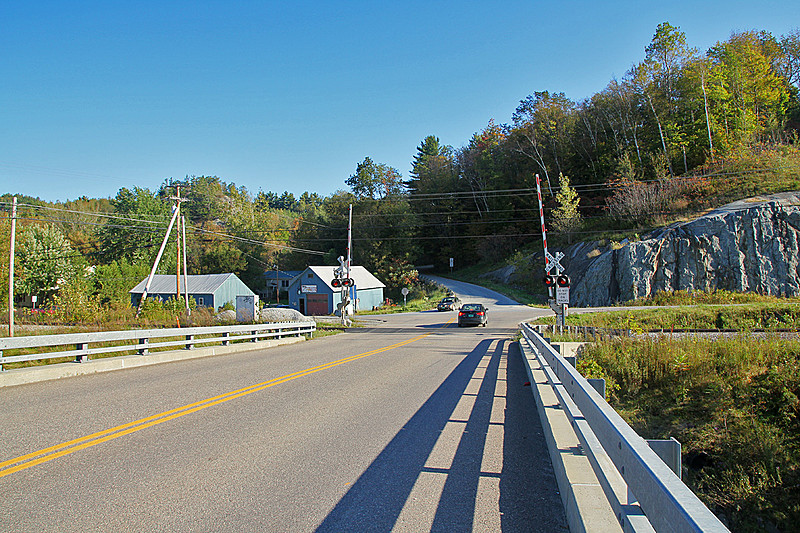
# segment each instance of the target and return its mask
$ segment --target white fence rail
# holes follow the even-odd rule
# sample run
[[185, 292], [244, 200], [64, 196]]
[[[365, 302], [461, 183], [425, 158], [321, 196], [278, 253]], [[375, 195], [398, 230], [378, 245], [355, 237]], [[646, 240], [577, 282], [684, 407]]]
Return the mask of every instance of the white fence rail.
[[656, 454], [642, 437], [638, 435], [600, 395], [576, 369], [571, 365], [530, 326], [523, 324], [523, 350], [534, 352], [573, 427], [623, 530], [633, 532], [657, 531], [674, 532], [728, 532], [727, 528], [697, 497]]
[[[271, 338], [278, 339], [291, 336], [312, 335], [316, 328], [316, 322], [277, 323], [179, 328], [115, 331], [0, 338], [0, 371], [9, 363], [72, 357], [78, 362], [85, 362], [93, 355], [131, 352], [146, 356], [151, 349], [159, 348], [180, 347], [191, 350], [198, 345], [218, 343], [226, 345], [236, 341], [256, 341]], [[7, 355], [10, 350], [34, 351], [34, 353]], [[38, 349], [47, 349], [56, 351], [42, 351]]]

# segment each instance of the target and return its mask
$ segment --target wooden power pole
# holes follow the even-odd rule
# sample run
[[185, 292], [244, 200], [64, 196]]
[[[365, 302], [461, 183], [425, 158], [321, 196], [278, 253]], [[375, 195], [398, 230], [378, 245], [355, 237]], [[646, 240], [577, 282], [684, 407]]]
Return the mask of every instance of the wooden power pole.
[[11, 225], [9, 265], [8, 307], [9, 311], [8, 319], [9, 337], [14, 337], [14, 267], [15, 245], [16, 222], [17, 204], [17, 198], [15, 195], [12, 202]]

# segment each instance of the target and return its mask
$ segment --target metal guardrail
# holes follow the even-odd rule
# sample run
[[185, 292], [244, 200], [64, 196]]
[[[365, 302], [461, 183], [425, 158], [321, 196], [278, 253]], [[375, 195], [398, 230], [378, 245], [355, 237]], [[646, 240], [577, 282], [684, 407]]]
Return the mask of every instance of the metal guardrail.
[[536, 354], [572, 425], [619, 522], [625, 531], [641, 532], [650, 531], [691, 532], [728, 532], [727, 528], [672, 471], [647, 444], [596, 391], [580, 373], [559, 354], [530, 325], [522, 324], [523, 342]]
[[[713, 334], [742, 334], [742, 329], [714, 328], [657, 328], [645, 330], [640, 330], [586, 326], [565, 325], [560, 327], [552, 324], [539, 324], [535, 326], [540, 334], [545, 333], [581, 335], [587, 338], [599, 339], [611, 337], [626, 337], [639, 336], [643, 334], [660, 335]], [[752, 328], [747, 331], [753, 333], [800, 334], [797, 329], [783, 328]]]
[[[147, 355], [150, 349], [169, 347], [181, 347], [192, 350], [196, 345], [215, 343], [227, 345], [235, 341], [249, 341], [256, 342], [261, 339], [313, 334], [316, 329], [316, 322], [287, 322], [258, 324], [159, 329], [113, 331], [0, 338], [0, 371], [4, 370], [3, 365], [18, 362], [74, 357], [77, 362], [87, 361], [91, 355], [125, 352], [134, 352], [140, 355]], [[21, 349], [53, 348], [57, 351], [52, 351], [13, 355], [4, 355], [7, 351]], [[168, 340], [178, 336], [180, 340]], [[57, 348], [75, 346], [68, 349]], [[157, 339], [164, 339], [157, 342], [151, 342]]]

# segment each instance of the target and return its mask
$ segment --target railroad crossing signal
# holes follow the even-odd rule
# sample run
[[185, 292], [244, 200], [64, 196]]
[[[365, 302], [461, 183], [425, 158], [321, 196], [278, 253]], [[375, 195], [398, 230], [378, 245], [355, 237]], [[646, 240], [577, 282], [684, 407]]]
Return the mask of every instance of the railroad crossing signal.
[[565, 257], [563, 253], [559, 251], [553, 257], [549, 252], [545, 251], [545, 258], [546, 260], [545, 271], [549, 274], [554, 267], [556, 270], [556, 275], [558, 275], [566, 269], [560, 264], [560, 260]]
[[549, 304], [556, 314], [558, 327], [563, 327], [569, 303], [569, 289], [570, 281], [569, 277], [562, 273], [566, 271], [560, 263], [564, 256], [563, 252], [556, 252], [554, 256], [549, 253], [548, 249], [540, 180], [539, 175], [535, 174], [540, 215], [545, 261], [545, 271], [544, 282], [548, 290]]
[[569, 287], [571, 282], [570, 278], [565, 274], [560, 274], [556, 276], [550, 274], [546, 274], [543, 279], [544, 284], [547, 288], [560, 287]]

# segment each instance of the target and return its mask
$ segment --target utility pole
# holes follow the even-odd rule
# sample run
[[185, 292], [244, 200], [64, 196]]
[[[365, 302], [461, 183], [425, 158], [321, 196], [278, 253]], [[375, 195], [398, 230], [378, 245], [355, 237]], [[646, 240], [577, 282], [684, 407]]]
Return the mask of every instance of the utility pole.
[[347, 254], [346, 261], [347, 259], [346, 268], [346, 274], [349, 279], [350, 276], [350, 272], [352, 256], [351, 252], [352, 246], [352, 213], [353, 207], [351, 203], [349, 206], [348, 235], [347, 240]]
[[16, 222], [17, 204], [17, 197], [15, 196], [12, 201], [11, 225], [10, 246], [9, 269], [9, 276], [8, 299], [9, 313], [8, 318], [9, 338], [14, 336], [14, 267], [15, 245]]
[[[350, 286], [347, 288], [349, 297], [348, 302], [352, 296], [352, 287], [353, 287], [351, 275], [352, 249], [352, 217], [353, 207], [350, 203], [349, 208], [348, 235], [347, 252], [346, 274], [346, 278], [350, 280]], [[355, 311], [355, 306], [356, 302], [353, 302], [353, 308]]]
[[178, 213], [176, 233], [177, 256], [176, 265], [176, 301], [180, 299], [181, 287], [180, 289], [181, 253], [181, 221], [180, 208], [182, 200], [180, 194], [180, 184], [176, 184], [176, 196], [171, 198], [176, 200], [176, 212]]
[[278, 306], [280, 304], [279, 295], [280, 288], [279, 287], [279, 273], [278, 266], [276, 263], [274, 266], [275, 273], [276, 289], [276, 301]]
[[186, 238], [185, 217], [180, 214], [181, 203], [189, 200], [181, 197], [181, 184], [176, 182], [176, 195], [170, 198], [176, 201], [176, 210], [178, 213], [176, 232], [177, 259], [176, 262], [176, 301], [181, 298], [181, 259], [183, 256], [184, 295], [187, 316], [191, 315], [189, 301], [186, 244]]
[[158, 252], [146, 284], [137, 309], [136, 317], [139, 317], [142, 307], [145, 301], [151, 284], [157, 268], [166, 246], [173, 227], [178, 216], [178, 209], [174, 207], [174, 212], [167, 229], [164, 239]]
[[181, 223], [182, 217], [179, 215], [176, 221], [176, 291], [176, 301], [180, 299], [181, 293], [181, 246]]
[[183, 258], [184, 280], [184, 291], [185, 301], [187, 316], [191, 316], [191, 310], [189, 302], [188, 277], [187, 266], [186, 239], [186, 232], [185, 217], [181, 215], [181, 222], [183, 242]]

